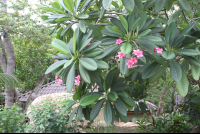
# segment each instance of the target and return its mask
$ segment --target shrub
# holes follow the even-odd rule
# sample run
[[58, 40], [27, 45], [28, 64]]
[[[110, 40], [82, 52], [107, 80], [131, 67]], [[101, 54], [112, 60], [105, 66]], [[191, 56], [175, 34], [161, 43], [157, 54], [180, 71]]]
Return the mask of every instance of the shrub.
[[12, 107], [6, 107], [2, 108], [1, 106], [0, 117], [0, 132], [3, 133], [23, 133], [25, 128], [25, 114], [20, 113], [22, 109], [23, 108], [18, 107], [15, 103]]
[[30, 118], [30, 122], [27, 126], [26, 131], [29, 132], [34, 133], [32, 132], [43, 133], [64, 133], [73, 132], [75, 133], [79, 131], [78, 126], [79, 128], [82, 126], [78, 125], [79, 120], [72, 120], [72, 125], [69, 127], [67, 127], [69, 119], [70, 119], [70, 113], [71, 113], [70, 109], [64, 113], [62, 114], [58, 113], [61, 111], [62, 107], [59, 107], [56, 102], [54, 104], [53, 101], [48, 98], [47, 99], [42, 101], [38, 104], [33, 106], [30, 106], [31, 110], [32, 111], [28, 113], [28, 115], [31, 119]]

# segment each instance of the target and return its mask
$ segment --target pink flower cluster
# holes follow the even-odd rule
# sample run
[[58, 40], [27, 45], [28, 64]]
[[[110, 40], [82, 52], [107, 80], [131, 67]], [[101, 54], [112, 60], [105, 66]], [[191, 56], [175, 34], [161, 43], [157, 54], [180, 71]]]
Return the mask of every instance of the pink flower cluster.
[[163, 49], [158, 47], [154, 48], [154, 52], [156, 48], [157, 52], [158, 53], [162, 54]]
[[55, 79], [58, 84], [62, 84], [62, 79], [61, 79], [57, 76], [56, 75]]
[[80, 78], [81, 80], [80, 75], [79, 75], [75, 77], [75, 85], [78, 85], [79, 87], [80, 82]]
[[137, 56], [137, 58], [142, 57], [143, 57], [143, 51], [140, 51], [138, 48], [137, 50], [133, 50], [133, 53], [131, 53]]
[[117, 39], [116, 40], [116, 44], [120, 44], [122, 42], [121, 38]]
[[137, 63], [137, 57], [131, 57], [130, 61], [129, 59], [128, 62], [125, 64], [128, 65], [128, 68], [132, 68], [135, 63]]

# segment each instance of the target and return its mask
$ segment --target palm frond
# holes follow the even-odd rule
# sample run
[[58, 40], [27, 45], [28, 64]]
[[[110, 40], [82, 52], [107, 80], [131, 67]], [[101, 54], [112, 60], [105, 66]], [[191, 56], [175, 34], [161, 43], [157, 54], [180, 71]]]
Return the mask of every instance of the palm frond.
[[0, 86], [5, 87], [7, 86], [14, 87], [19, 85], [19, 80], [14, 76], [8, 74], [2, 73], [0, 73]]

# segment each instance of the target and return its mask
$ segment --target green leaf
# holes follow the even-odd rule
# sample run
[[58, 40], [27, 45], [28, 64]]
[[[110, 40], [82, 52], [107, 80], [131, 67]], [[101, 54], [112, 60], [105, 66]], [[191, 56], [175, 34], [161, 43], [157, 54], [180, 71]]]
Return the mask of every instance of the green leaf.
[[[101, 32], [104, 34], [105, 33], [106, 35], [108, 35], [108, 36], [110, 35], [116, 37], [117, 36], [117, 37], [122, 37], [123, 35], [121, 33], [116, 32], [115, 30], [113, 30], [112, 26], [108, 26], [109, 25], [105, 26], [106, 29], [109, 31], [106, 31], [105, 30]], [[124, 33], [122, 32], [122, 33]], [[105, 32], [106, 32], [106, 33]]]
[[116, 112], [120, 119], [125, 123], [127, 122], [127, 116], [124, 116], [117, 111], [118, 112]]
[[68, 123], [68, 127], [70, 127], [72, 120], [74, 116], [77, 111], [77, 108], [75, 108], [75, 110], [71, 113]]
[[100, 45], [101, 41], [96, 41], [98, 42], [91, 43], [86, 49], [82, 51], [84, 53], [89, 51], [95, 48]]
[[78, 53], [79, 52], [81, 52], [88, 44], [92, 39], [93, 38], [91, 38], [84, 40], [84, 41], [77, 45], [79, 45]]
[[169, 19], [168, 22], [168, 26], [171, 22], [175, 22], [178, 18], [180, 15], [182, 11], [180, 8], [179, 10], [174, 13]]
[[111, 124], [112, 120], [112, 106], [110, 102], [111, 101], [106, 100], [106, 103], [104, 107], [104, 119], [107, 124]]
[[65, 63], [63, 68], [66, 68], [71, 65], [74, 60], [74, 57], [73, 57]]
[[156, 61], [156, 62], [160, 64], [164, 64], [165, 63], [164, 60], [166, 60], [162, 57], [159, 57], [159, 53], [158, 55], [157, 53], [153, 55], [148, 53], [149, 52], [146, 52], [147, 56], [148, 56], [152, 59]]
[[125, 18], [121, 15], [119, 15], [119, 18], [125, 30], [128, 32], [128, 23]]
[[129, 11], [133, 11], [133, 10], [135, 6], [135, 0], [122, 0], [122, 2], [126, 9], [131, 10]]
[[166, 63], [160, 67], [159, 68], [154, 75], [149, 78], [149, 83], [153, 83], [160, 79], [166, 70], [169, 64], [169, 62]]
[[189, 64], [197, 66], [200, 66], [200, 61], [197, 59], [193, 57], [189, 56], [184, 56], [184, 58], [188, 63], [189, 61]]
[[56, 69], [68, 61], [69, 60], [61, 60], [57, 62], [56, 62], [50, 66], [48, 68], [45, 73], [46, 74], [48, 74]]
[[113, 91], [111, 91], [108, 95], [108, 99], [111, 101], [116, 101], [116, 100], [118, 97], [117, 93]]
[[113, 45], [106, 48], [101, 54], [96, 57], [96, 59], [101, 59], [107, 56], [113, 52], [117, 52], [118, 48], [119, 48], [118, 45], [118, 44], [114, 45]]
[[132, 107], [135, 107], [136, 106], [135, 102], [132, 98], [132, 97], [128, 95], [127, 97], [120, 97], [120, 98], [123, 102], [123, 103], [128, 105]]
[[125, 64], [127, 63], [129, 59], [127, 58], [130, 58], [130, 54], [128, 54], [127, 53], [126, 58], [122, 58], [120, 62], [120, 72], [124, 75], [129, 71], [128, 66]]
[[100, 20], [103, 18], [106, 11], [107, 10], [103, 7], [102, 7], [100, 12], [99, 19]]
[[139, 14], [141, 14], [143, 11], [143, 5], [141, 0], [134, 0], [135, 2], [134, 11]]
[[90, 104], [91, 104], [97, 100], [102, 96], [97, 94], [95, 95], [89, 95], [82, 98], [81, 99], [79, 104], [82, 106], [86, 106]]
[[199, 80], [200, 74], [200, 67], [198, 66], [192, 65], [191, 68], [192, 75], [193, 77], [196, 81]]
[[144, 31], [137, 35], [136, 38], [139, 37], [141, 37], [147, 35], [150, 31], [151, 33], [151, 29], [148, 29]]
[[117, 93], [119, 97], [126, 98], [128, 97], [127, 93], [123, 91]]
[[185, 71], [186, 72], [187, 72], [189, 68], [189, 64], [185, 59], [182, 63], [182, 67]]
[[99, 111], [100, 111], [103, 104], [105, 100], [105, 98], [104, 98], [100, 100], [93, 108], [90, 114], [90, 121], [92, 121], [96, 118], [99, 113]]
[[148, 109], [148, 108], [143, 102], [139, 102], [139, 106], [142, 112], [146, 113], [146, 109]]
[[165, 7], [166, 10], [169, 11], [171, 9], [173, 4], [173, 0], [167, 0]]
[[73, 48], [74, 54], [76, 51], [76, 41], [75, 37], [75, 33], [74, 31], [73, 38]]
[[58, 102], [58, 105], [64, 105], [72, 102], [76, 102], [73, 100], [64, 100], [60, 102]]
[[77, 18], [82, 19], [86, 19], [90, 16], [87, 14], [82, 14], [77, 16], [79, 17]]
[[103, 36], [102, 35], [100, 30], [95, 26], [91, 24], [86, 22], [86, 24], [88, 27], [88, 29], [93, 30], [93, 32], [94, 36], [99, 37]]
[[96, 62], [99, 69], [108, 69], [109, 68], [109, 64], [108, 66], [107, 62], [100, 60], [95, 60], [95, 62]]
[[114, 105], [117, 111], [124, 116], [127, 116], [127, 110], [123, 102], [119, 99], [117, 99], [114, 103]]
[[182, 76], [182, 71], [181, 67], [177, 61], [173, 59], [170, 61], [170, 72], [173, 79], [177, 82], [179, 82], [181, 80]]
[[79, 26], [80, 30], [84, 33], [86, 32], [86, 27], [85, 23], [81, 20], [79, 22]]
[[64, 3], [67, 8], [73, 13], [74, 11], [74, 5], [72, 0], [63, 0]]
[[78, 109], [78, 119], [81, 120], [82, 118], [82, 113], [83, 115], [82, 110], [82, 106], [79, 106]]
[[73, 23], [68, 24], [62, 32], [61, 31], [61, 36], [63, 36], [67, 33], [70, 28], [75, 22], [71, 22]]
[[200, 46], [197, 46], [195, 50], [199, 53], [197, 54], [200, 54]]
[[103, 2], [103, 6], [107, 11], [110, 6], [112, 2], [112, 0], [103, 0], [102, 4]]
[[37, 7], [54, 13], [56, 12], [64, 14], [66, 13], [64, 12], [63, 11], [58, 9], [45, 6], [40, 6], [42, 5], [35, 4]]
[[128, 86], [124, 83], [117, 83], [111, 87], [112, 92], [113, 91], [120, 92], [126, 89], [127, 87]]
[[134, 112], [137, 118], [139, 115], [139, 107], [137, 106], [135, 107], [134, 108]]
[[110, 70], [106, 77], [105, 81], [106, 83], [106, 90], [109, 89], [113, 80], [113, 72], [114, 71]]
[[66, 84], [67, 92], [70, 93], [74, 84], [75, 74], [75, 65], [74, 63], [70, 70], [68, 74]]
[[121, 20], [115, 19], [111, 19], [110, 22], [111, 22], [113, 26], [117, 26], [122, 32], [123, 30], [123, 33], [126, 33], [126, 31], [120, 21]]
[[164, 52], [162, 53], [162, 57], [164, 57], [166, 59], [173, 59], [175, 56], [176, 55], [172, 52]]
[[156, 41], [162, 41], [162, 39], [158, 37], [154, 36], [144, 36], [140, 38], [143, 40]]
[[80, 64], [86, 69], [92, 71], [96, 70], [97, 69], [97, 65], [95, 61], [93, 59], [89, 58], [81, 58], [80, 60]]
[[90, 78], [92, 82], [96, 83], [100, 83], [101, 82], [101, 78], [100, 77], [96, 72], [92, 71], [93, 72], [88, 71], [89, 73]]
[[125, 54], [129, 54], [132, 50], [132, 45], [130, 43], [126, 42], [124, 43], [122, 43], [120, 47], [120, 50]]
[[164, 8], [166, 3], [167, 3], [167, 0], [157, 0], [156, 4], [155, 5], [155, 12], [159, 12], [160, 11]]
[[97, 56], [102, 53], [103, 50], [100, 48], [96, 48], [92, 50], [84, 53], [85, 56], [89, 58], [93, 58]]
[[69, 102], [66, 106], [59, 114], [62, 115], [64, 113], [75, 104], [76, 104], [76, 101], [72, 101], [74, 102]]
[[165, 38], [167, 43], [170, 43], [172, 39], [175, 34], [177, 27], [176, 29], [176, 24], [173, 22], [171, 22], [167, 28], [165, 32]]
[[150, 64], [144, 69], [144, 71], [142, 73], [142, 79], [146, 79], [150, 77], [157, 71], [160, 66], [161, 65], [155, 62], [154, 62]]
[[197, 104], [199, 105], [200, 103], [200, 96], [197, 96], [191, 99], [191, 101], [192, 103]]
[[144, 5], [144, 9], [145, 9], [149, 8], [153, 6], [157, 0], [147, 0]]
[[179, 54], [180, 54], [188, 56], [192, 56], [199, 55], [199, 54], [196, 50], [192, 49], [181, 49], [176, 52]]
[[189, 0], [177, 0], [181, 8], [185, 11], [190, 12], [190, 5], [188, 1]]
[[189, 82], [187, 76], [187, 75], [182, 69], [182, 77], [180, 81], [178, 82], [176, 82], [176, 87], [179, 93], [182, 97], [185, 97], [187, 95], [188, 91]]
[[117, 26], [113, 26], [112, 29], [115, 31], [124, 35], [124, 34]]
[[54, 48], [56, 48], [56, 49], [64, 54], [68, 55], [68, 57], [70, 53], [71, 54], [69, 47], [66, 43], [60, 40], [56, 39], [54, 39], [51, 43]]
[[86, 83], [90, 84], [91, 82], [89, 74], [87, 70], [85, 70], [85, 68], [80, 64], [79, 63], [79, 68], [80, 74], [82, 78]]

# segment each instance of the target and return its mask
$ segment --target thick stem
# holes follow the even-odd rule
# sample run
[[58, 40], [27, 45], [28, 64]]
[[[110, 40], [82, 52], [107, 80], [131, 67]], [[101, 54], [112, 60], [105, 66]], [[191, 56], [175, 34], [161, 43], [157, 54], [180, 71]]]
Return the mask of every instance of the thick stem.
[[170, 89], [167, 87], [167, 83], [164, 89], [160, 98], [159, 105], [157, 112], [157, 117], [158, 115], [158, 114], [162, 112], [162, 105], [163, 103], [168, 90]]

